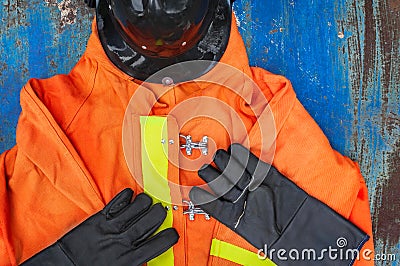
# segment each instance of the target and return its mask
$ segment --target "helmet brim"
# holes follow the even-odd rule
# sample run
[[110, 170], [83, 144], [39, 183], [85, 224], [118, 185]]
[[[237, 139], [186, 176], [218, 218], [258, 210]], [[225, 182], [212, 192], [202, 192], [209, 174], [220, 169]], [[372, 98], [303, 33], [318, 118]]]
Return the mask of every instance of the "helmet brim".
[[[144, 81], [155, 73], [164, 68], [181, 62], [197, 60], [207, 60], [210, 64], [200, 64], [198, 68], [194, 69], [186, 69], [172, 68], [179, 71], [172, 73], [170, 77], [176, 83], [195, 79], [205, 74], [213, 68], [221, 58], [225, 51], [228, 44], [232, 20], [231, 9], [231, 0], [219, 0], [218, 9], [204, 36], [193, 48], [182, 54], [166, 58], [150, 57], [142, 54], [126, 42], [119, 33], [110, 16], [109, 6], [106, 0], [99, 0], [96, 10], [97, 28], [100, 41], [106, 54], [111, 61], [116, 66], [122, 71], [132, 77], [139, 80]], [[155, 83], [162, 83], [162, 80], [151, 80]]]

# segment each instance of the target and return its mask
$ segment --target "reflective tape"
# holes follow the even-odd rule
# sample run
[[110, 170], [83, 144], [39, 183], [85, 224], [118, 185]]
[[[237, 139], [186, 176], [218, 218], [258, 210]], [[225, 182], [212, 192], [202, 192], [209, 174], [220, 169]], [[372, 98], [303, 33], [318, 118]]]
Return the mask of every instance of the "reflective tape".
[[[141, 138], [141, 146], [142, 168], [144, 192], [153, 198], [153, 204], [160, 202], [165, 206], [170, 206], [171, 201], [170, 190], [168, 184], [168, 144], [167, 118], [158, 116], [140, 116]], [[174, 259], [173, 248], [171, 248], [164, 253], [148, 262], [147, 265], [152, 266], [161, 265], [165, 266], [174, 265]], [[173, 215], [171, 211], [167, 211], [167, 217], [156, 233], [164, 229], [172, 227], [173, 223]], [[166, 200], [168, 202], [162, 202], [158, 199]]]
[[241, 265], [248, 266], [276, 266], [276, 264], [267, 258], [264, 260], [259, 258], [257, 254], [245, 249], [223, 241], [213, 238], [212, 243], [210, 251], [210, 255], [224, 259]]

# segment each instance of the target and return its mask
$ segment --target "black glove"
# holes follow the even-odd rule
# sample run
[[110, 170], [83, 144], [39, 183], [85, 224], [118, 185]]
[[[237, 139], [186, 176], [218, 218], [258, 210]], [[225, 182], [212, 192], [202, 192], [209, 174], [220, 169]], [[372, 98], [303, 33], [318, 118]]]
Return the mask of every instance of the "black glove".
[[[191, 188], [190, 197], [194, 204], [198, 205], [212, 216], [243, 237], [255, 247], [263, 250], [269, 258], [279, 265], [348, 265], [352, 263], [353, 259], [351, 254], [345, 255], [347, 249], [353, 249], [360, 250], [363, 245], [370, 237], [326, 205], [309, 195], [267, 163], [263, 162], [248, 150], [239, 144], [232, 144], [227, 152], [223, 150], [217, 150], [213, 160], [218, 169], [210, 165], [203, 166], [198, 172], [199, 176], [207, 182], [215, 195], [197, 187]], [[260, 186], [249, 189], [255, 181], [260, 179], [262, 175]], [[340, 258], [339, 248], [344, 247], [346, 241], [347, 243]], [[290, 249], [296, 249], [299, 253], [294, 252], [289, 256]], [[284, 253], [277, 254], [279, 249], [284, 249]], [[313, 252], [308, 249], [315, 249], [315, 257]]]
[[168, 228], [150, 237], [160, 226], [166, 217], [166, 211], [161, 204], [158, 203], [152, 206], [152, 199], [144, 193], [138, 194], [131, 204], [131, 199], [133, 195], [133, 191], [128, 188], [121, 192], [99, 212], [93, 215], [69, 232], [54, 244], [34, 256], [23, 264], [27, 266], [34, 265], [69, 265], [73, 266], [88, 265], [140, 265], [156, 257], [164, 252], [174, 245], [178, 241], [179, 236], [174, 228]]

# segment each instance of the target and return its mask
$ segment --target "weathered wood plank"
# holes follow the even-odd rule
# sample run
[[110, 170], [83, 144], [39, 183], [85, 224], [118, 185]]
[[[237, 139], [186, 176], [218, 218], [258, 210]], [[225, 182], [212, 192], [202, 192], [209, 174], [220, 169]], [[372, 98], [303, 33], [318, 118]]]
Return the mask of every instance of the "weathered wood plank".
[[400, 188], [400, 111], [400, 59], [399, 55], [400, 43], [400, 2], [391, 0], [383, 1], [367, 0], [363, 1], [346, 1], [347, 17], [343, 24], [352, 33], [345, 51], [348, 61], [348, 67], [351, 78], [349, 82], [354, 109], [353, 135], [349, 151], [352, 156], [358, 158], [369, 187], [372, 214], [374, 223], [375, 243], [378, 252], [385, 253], [396, 253], [399, 257], [400, 221], [400, 198], [398, 192]]
[[0, 103], [0, 151], [10, 148], [15, 142], [15, 128], [20, 111], [19, 102], [19, 91], [30, 77], [43, 78], [49, 77], [57, 73], [67, 73], [77, 61], [83, 52], [90, 32], [90, 27], [93, 16], [86, 8], [82, 1], [32, 0], [28, 1], [16, 0], [2, 0], [0, 4]]

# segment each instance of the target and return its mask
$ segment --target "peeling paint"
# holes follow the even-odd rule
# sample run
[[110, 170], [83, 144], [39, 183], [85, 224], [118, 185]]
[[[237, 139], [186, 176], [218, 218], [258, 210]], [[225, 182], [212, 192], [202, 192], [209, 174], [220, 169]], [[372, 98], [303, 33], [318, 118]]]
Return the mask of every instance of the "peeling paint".
[[269, 31], [269, 34], [274, 34], [280, 32], [282, 32], [286, 29], [282, 28], [278, 28], [280, 29], [273, 29]]
[[26, 1], [18, 0], [6, 0], [8, 1], [4, 1], [2, 6], [3, 8], [3, 12], [4, 12], [6, 16], [2, 18], [2, 22], [7, 24], [6, 25], [6, 29], [7, 29], [19, 26], [29, 26], [29, 23], [27, 22], [26, 15], [26, 9], [28, 5]]
[[[246, 24], [244, 25], [248, 25], [253, 21], [252, 18], [252, 14], [251, 3], [247, 1], [244, 4], [244, 9], [242, 14], [244, 15], [241, 25]], [[251, 49], [252, 35], [250, 30], [248, 29], [246, 34], [243, 37], [245, 42], [246, 48], [250, 50]]]
[[346, 39], [347, 45], [343, 56], [347, 56], [348, 77], [354, 115], [351, 142], [352, 157], [357, 158], [367, 182], [373, 218], [373, 232], [376, 244], [376, 253], [390, 253], [399, 246], [400, 236], [400, 200], [399, 196], [400, 184], [400, 103], [400, 63], [399, 59], [400, 43], [400, 12], [397, 8], [399, 1], [395, 0], [380, 1], [374, 0], [346, 0], [347, 17], [344, 26], [350, 34]]
[[[84, 1], [70, 1], [69, 3], [55, 0], [5, 0], [0, 3], [0, 110], [0, 152], [10, 148], [15, 144], [15, 136], [16, 126], [21, 109], [19, 103], [19, 95], [21, 89], [30, 77], [41, 78], [46, 78], [59, 73], [68, 73], [83, 53], [91, 30], [91, 23], [94, 16], [94, 12], [85, 7]], [[61, 9], [70, 10], [65, 13], [65, 20], [74, 21], [73, 16], [76, 16], [75, 23], [71, 24], [62, 23], [58, 3]], [[77, 11], [75, 15], [73, 10]]]
[[390, 11], [392, 11], [396, 12], [400, 11], [400, 1], [396, 0], [391, 0], [387, 1], [389, 2]]
[[58, 5], [57, 0], [44, 0], [45, 4], [48, 6], [57, 6]]
[[386, 162], [388, 178], [386, 182], [378, 182], [377, 187], [377, 203], [379, 208], [375, 207], [375, 210], [373, 214], [374, 220], [379, 221], [379, 223], [375, 223], [374, 226], [375, 237], [381, 240], [385, 246], [395, 246], [400, 240], [400, 218], [399, 214], [400, 206], [400, 199], [399, 195], [400, 187], [400, 137], [395, 144], [396, 149], [388, 154]]
[[67, 25], [74, 24], [76, 21], [77, 9], [76, 4], [75, 4], [70, 0], [62, 0], [58, 5], [58, 9], [59, 9], [61, 13], [60, 24], [61, 28], [65, 27]]
[[4, 72], [5, 73], [7, 71], [8, 67], [6, 63], [1, 61], [0, 62], [0, 86], [3, 87], [4, 85], [4, 81], [2, 77]]
[[57, 69], [58, 66], [54, 60], [51, 60], [50, 62], [50, 66], [56, 69]]
[[278, 29], [274, 29], [270, 31], [269, 30], [269, 34], [273, 34], [278, 32]]

